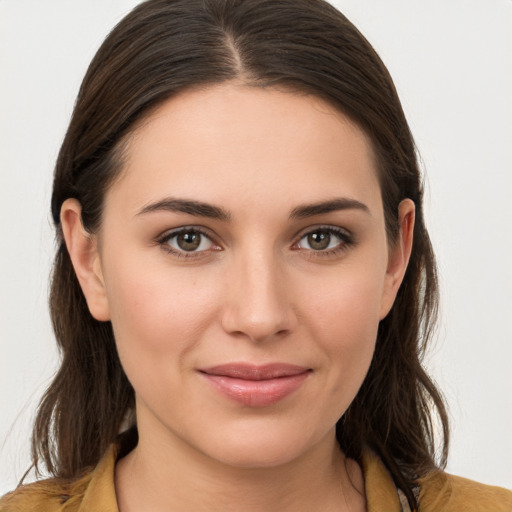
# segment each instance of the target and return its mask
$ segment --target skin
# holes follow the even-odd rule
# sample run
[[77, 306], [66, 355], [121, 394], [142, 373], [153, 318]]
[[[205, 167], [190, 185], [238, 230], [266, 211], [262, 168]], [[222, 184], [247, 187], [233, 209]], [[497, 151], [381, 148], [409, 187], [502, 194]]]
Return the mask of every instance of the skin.
[[[396, 244], [390, 247], [386, 236], [381, 196], [370, 141], [354, 123], [318, 98], [274, 89], [261, 89], [230, 83], [182, 93], [163, 104], [131, 134], [122, 175], [107, 192], [102, 226], [95, 236], [85, 232], [80, 221], [80, 205], [72, 198], [64, 203], [61, 216], [65, 240], [93, 317], [112, 321], [121, 362], [135, 391], [140, 445], [116, 465], [116, 491], [121, 512], [187, 510], [258, 511], [365, 510], [364, 487], [360, 467], [342, 455], [335, 440], [335, 425], [354, 398], [363, 381], [372, 358], [379, 321], [389, 312], [404, 274], [411, 249], [415, 205], [406, 199], [397, 211], [401, 231]], [[311, 370], [301, 386], [285, 398], [266, 407], [249, 407], [220, 394], [197, 370], [231, 362], [294, 364]], [[198, 201], [224, 209], [230, 220], [160, 208], [145, 209], [170, 198]], [[338, 197], [364, 204], [300, 217], [291, 215], [298, 207], [329, 201]], [[183, 252], [172, 232], [181, 227], [198, 228], [206, 232], [197, 251]], [[310, 242], [318, 234], [329, 237], [329, 248], [320, 250]]]

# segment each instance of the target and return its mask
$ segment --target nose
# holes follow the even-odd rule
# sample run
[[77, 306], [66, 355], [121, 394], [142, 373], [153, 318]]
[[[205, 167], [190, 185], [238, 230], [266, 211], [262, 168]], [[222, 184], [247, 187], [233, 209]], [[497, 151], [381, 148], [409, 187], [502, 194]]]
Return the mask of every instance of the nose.
[[222, 325], [225, 331], [232, 335], [245, 338], [255, 342], [260, 342], [278, 338], [290, 333], [296, 325], [297, 321], [296, 315], [290, 300], [290, 292], [282, 268], [274, 255], [261, 253], [239, 258], [231, 268], [227, 278], [228, 282], [222, 316]]

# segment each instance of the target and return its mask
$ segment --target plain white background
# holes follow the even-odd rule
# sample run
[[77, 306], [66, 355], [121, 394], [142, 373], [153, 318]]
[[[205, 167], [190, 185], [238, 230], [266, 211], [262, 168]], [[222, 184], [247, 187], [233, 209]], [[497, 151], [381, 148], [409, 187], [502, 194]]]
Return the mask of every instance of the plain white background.
[[[440, 266], [442, 297], [442, 319], [437, 343], [426, 362], [447, 397], [452, 419], [452, 443], [448, 471], [481, 481], [512, 488], [512, 98], [512, 2], [508, 0], [339, 0], [334, 2], [366, 35], [391, 70], [427, 171], [427, 218]], [[135, 5], [137, 0], [0, 0], [0, 494], [13, 488], [29, 464], [29, 433], [36, 403], [55, 370], [58, 361], [47, 310], [47, 280], [54, 248], [49, 209], [53, 165], [71, 113], [80, 81], [93, 54], [114, 24]]]

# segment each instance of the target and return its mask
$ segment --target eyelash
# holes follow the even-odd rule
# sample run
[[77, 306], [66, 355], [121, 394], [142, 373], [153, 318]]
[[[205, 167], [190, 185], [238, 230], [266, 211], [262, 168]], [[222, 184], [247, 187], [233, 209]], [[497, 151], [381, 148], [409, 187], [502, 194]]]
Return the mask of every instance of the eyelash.
[[[354, 235], [344, 229], [332, 226], [318, 226], [312, 229], [309, 229], [301, 234], [299, 240], [294, 245], [298, 251], [307, 251], [310, 257], [322, 257], [320, 258], [336, 256], [347, 250], [356, 243]], [[325, 232], [338, 238], [339, 242], [336, 246], [330, 249], [321, 250], [307, 249], [297, 247], [302, 240], [311, 235], [320, 232]]]
[[[354, 236], [346, 230], [332, 226], [318, 226], [313, 229], [309, 229], [301, 234], [297, 241], [292, 246], [294, 250], [308, 252], [310, 257], [325, 257], [334, 256], [347, 250], [355, 244]], [[211, 233], [199, 227], [191, 226], [186, 226], [165, 233], [156, 239], [156, 243], [160, 245], [162, 249], [176, 257], [189, 259], [203, 257], [210, 250], [194, 251], [177, 250], [169, 245], [169, 242], [181, 234], [188, 233], [199, 234], [208, 239], [215, 248], [214, 251], [218, 251], [222, 250], [213, 238]], [[297, 247], [303, 239], [317, 232], [325, 232], [338, 238], [340, 241], [336, 246], [330, 249], [320, 250], [308, 249]]]
[[[170, 246], [169, 242], [180, 235], [180, 234], [189, 233], [199, 234], [209, 240], [214, 247], [219, 247], [212, 236], [209, 232], [198, 227], [192, 226], [188, 226], [180, 228], [165, 233], [155, 240], [162, 248], [162, 249], [176, 257], [181, 258], [186, 258], [188, 259], [202, 257], [207, 250], [197, 251], [193, 251], [177, 250]], [[222, 250], [219, 248], [213, 250], [215, 251]]]

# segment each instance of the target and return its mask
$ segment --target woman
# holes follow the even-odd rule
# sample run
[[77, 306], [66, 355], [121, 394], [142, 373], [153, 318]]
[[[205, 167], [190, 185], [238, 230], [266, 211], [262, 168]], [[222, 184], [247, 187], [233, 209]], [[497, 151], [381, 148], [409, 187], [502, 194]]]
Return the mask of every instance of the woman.
[[[0, 502], [3, 510], [411, 510], [511, 510], [512, 497], [509, 492], [444, 475], [448, 438], [447, 416], [440, 396], [418, 361], [430, 334], [436, 311], [435, 264], [423, 220], [421, 184], [412, 139], [388, 72], [368, 43], [338, 11], [321, 1], [150, 1], [140, 5], [115, 28], [95, 57], [84, 80], [56, 168], [52, 212], [61, 243], [55, 262], [51, 302], [55, 333], [64, 353], [60, 371], [41, 404], [34, 431], [34, 464], [43, 463], [57, 479], [20, 488]], [[442, 457], [435, 461], [432, 420], [436, 411], [443, 428]]]

